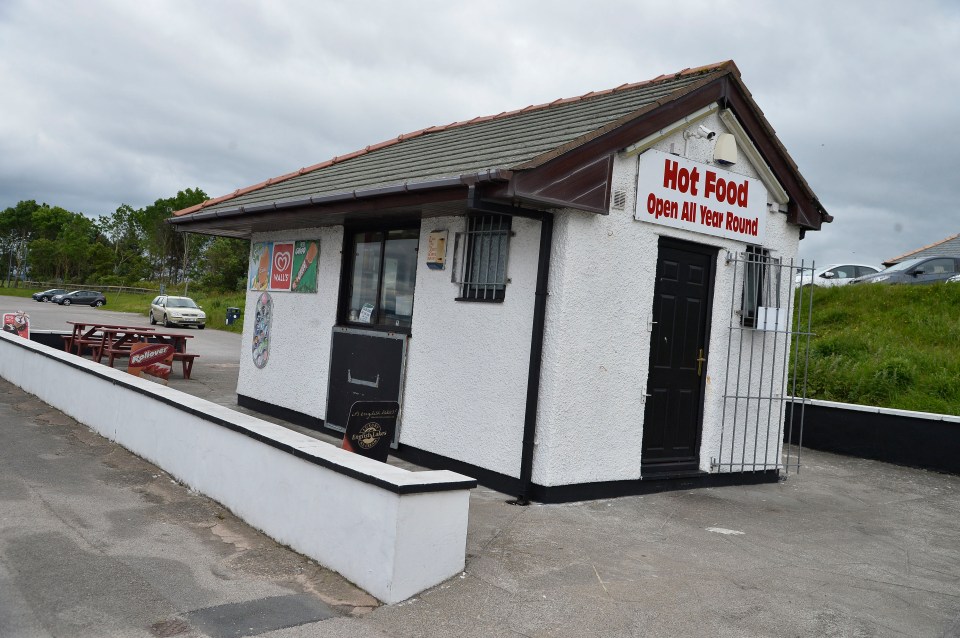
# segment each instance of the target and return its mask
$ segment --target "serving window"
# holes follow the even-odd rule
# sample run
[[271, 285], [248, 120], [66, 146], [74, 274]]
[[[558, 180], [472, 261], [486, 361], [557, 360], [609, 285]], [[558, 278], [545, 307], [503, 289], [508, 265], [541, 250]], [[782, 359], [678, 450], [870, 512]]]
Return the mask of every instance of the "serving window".
[[348, 257], [345, 267], [345, 299], [341, 306], [341, 324], [373, 327], [398, 331], [409, 331], [411, 327], [419, 238], [419, 228], [400, 228], [402, 229], [348, 231], [346, 242]]

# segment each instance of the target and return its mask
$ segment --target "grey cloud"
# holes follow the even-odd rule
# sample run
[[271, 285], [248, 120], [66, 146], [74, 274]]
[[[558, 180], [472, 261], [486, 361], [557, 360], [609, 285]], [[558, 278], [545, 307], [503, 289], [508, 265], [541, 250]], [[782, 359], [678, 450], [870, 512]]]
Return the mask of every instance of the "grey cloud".
[[107, 213], [123, 202], [137, 207], [195, 185], [214, 196], [420, 128], [545, 102], [727, 59], [736, 60], [744, 80], [817, 195], [838, 221], [801, 243], [802, 256], [822, 262], [846, 259], [853, 253], [875, 262], [960, 231], [946, 215], [955, 193], [953, 173], [960, 134], [952, 124], [960, 78], [960, 16], [954, 4], [920, 0], [907, 6], [899, 2], [641, 2], [622, 0], [600, 3], [489, 0], [482, 5], [444, 2], [226, 2], [91, 0], [85, 3], [8, 0], [0, 4], [0, 79], [6, 91], [0, 127], [0, 208], [29, 197], [92, 214]]

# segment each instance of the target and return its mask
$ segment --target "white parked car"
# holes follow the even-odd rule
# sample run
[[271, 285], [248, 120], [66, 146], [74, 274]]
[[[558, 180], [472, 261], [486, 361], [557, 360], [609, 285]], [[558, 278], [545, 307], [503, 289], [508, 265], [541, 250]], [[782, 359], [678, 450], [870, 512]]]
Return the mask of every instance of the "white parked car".
[[856, 278], [881, 272], [882, 268], [877, 266], [860, 264], [833, 264], [823, 268], [819, 268], [814, 271], [806, 270], [796, 275], [795, 282], [797, 286], [813, 284], [814, 285], [828, 287], [846, 285]]
[[205, 329], [206, 316], [200, 307], [190, 298], [184, 297], [160, 295], [152, 300], [149, 315], [149, 320], [151, 325], [159, 322], [167, 326], [179, 325], [184, 326], [193, 325], [200, 329]]

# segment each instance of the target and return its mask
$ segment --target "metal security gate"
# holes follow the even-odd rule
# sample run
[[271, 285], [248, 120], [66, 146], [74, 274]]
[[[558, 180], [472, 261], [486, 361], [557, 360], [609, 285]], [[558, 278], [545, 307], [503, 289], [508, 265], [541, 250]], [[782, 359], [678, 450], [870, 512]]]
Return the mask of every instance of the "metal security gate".
[[800, 285], [812, 281], [813, 263], [808, 266], [771, 257], [766, 249], [749, 246], [745, 252], [726, 254], [726, 264], [733, 267], [732, 296], [733, 302], [730, 316], [718, 457], [711, 458], [711, 472], [745, 472], [777, 470], [788, 476], [791, 471], [799, 472], [803, 417], [806, 401], [807, 375], [811, 332], [813, 285]]

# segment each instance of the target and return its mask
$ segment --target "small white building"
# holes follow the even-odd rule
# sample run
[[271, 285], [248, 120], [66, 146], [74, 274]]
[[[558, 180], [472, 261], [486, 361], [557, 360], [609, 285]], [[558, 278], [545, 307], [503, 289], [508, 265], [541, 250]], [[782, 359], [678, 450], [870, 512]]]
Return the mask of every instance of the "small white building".
[[[831, 221], [746, 89], [732, 61], [582, 96], [418, 131], [235, 192], [179, 212], [172, 221], [178, 230], [251, 239], [251, 263], [237, 396], [240, 404], [326, 430], [341, 431], [352, 402], [363, 399], [398, 400], [401, 406], [396, 454], [427, 466], [449, 468], [524, 499], [559, 501], [695, 485], [776, 480], [784, 468], [782, 448], [793, 305], [791, 264], [804, 233]], [[255, 317], [265, 292], [272, 305], [272, 316]]]

